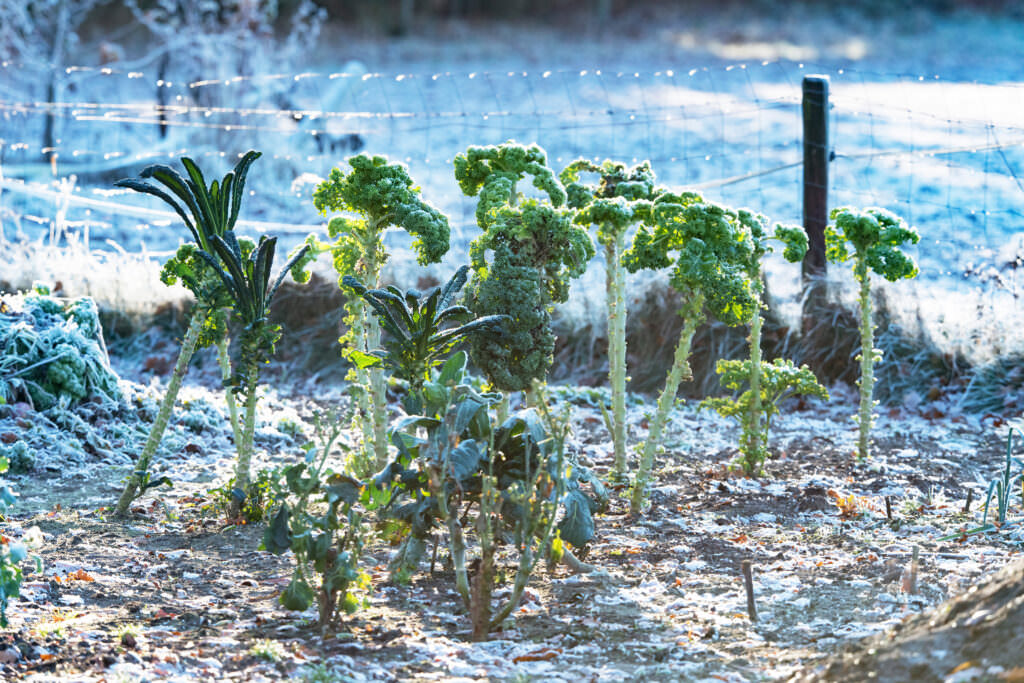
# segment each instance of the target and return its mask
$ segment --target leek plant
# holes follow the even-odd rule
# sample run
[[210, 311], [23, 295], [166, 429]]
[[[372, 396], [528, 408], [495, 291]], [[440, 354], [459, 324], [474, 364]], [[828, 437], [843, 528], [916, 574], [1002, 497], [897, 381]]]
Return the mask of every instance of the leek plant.
[[899, 217], [885, 209], [871, 208], [860, 210], [849, 208], [838, 208], [831, 211], [830, 218], [834, 222], [825, 228], [826, 256], [830, 262], [841, 263], [852, 259], [854, 275], [859, 287], [861, 350], [859, 357], [861, 364], [859, 411], [855, 417], [859, 427], [857, 459], [864, 462], [869, 456], [870, 431], [873, 421], [874, 365], [882, 359], [882, 352], [874, 347], [874, 324], [872, 320], [871, 271], [891, 282], [915, 277], [920, 272], [912, 257], [900, 250], [906, 243], [915, 244], [919, 241], [919, 234]]
[[[384, 157], [359, 155], [347, 160], [352, 169], [347, 175], [336, 167], [314, 193], [314, 204], [320, 212], [341, 211], [357, 214], [359, 218], [336, 216], [327, 225], [332, 244], [316, 244], [318, 250], [330, 250], [340, 283], [345, 276], [353, 276], [371, 290], [379, 287], [381, 269], [387, 258], [382, 236], [391, 226], [400, 227], [414, 236], [413, 248], [421, 265], [439, 262], [448, 249], [450, 229], [447, 218], [435, 208], [423, 201], [405, 166], [388, 163]], [[346, 303], [348, 332], [340, 339], [344, 356], [354, 362], [350, 377], [359, 409], [356, 419], [363, 436], [363, 451], [355, 466], [360, 477], [386, 465], [388, 457], [386, 388], [383, 370], [377, 367], [361, 365], [351, 356], [368, 353], [380, 345], [381, 331], [377, 319], [371, 315], [364, 300], [357, 296]]]
[[[606, 160], [601, 166], [582, 159], [571, 163], [559, 176], [566, 186], [569, 206], [576, 209], [575, 224], [596, 226], [598, 242], [603, 246], [606, 266], [607, 327], [611, 412], [602, 410], [613, 442], [613, 478], [622, 479], [627, 475], [626, 430], [626, 328], [625, 269], [621, 260], [629, 229], [638, 223], [650, 219], [652, 202], [655, 196], [655, 177], [647, 161], [628, 170], [623, 164]], [[579, 181], [580, 172], [597, 173], [600, 179], [598, 185], [586, 185]]]
[[[160, 279], [169, 286], [181, 281], [197, 298], [168, 386], [147, 440], [114, 510], [115, 517], [125, 516], [130, 504], [151, 485], [150, 465], [165, 431], [189, 363], [197, 348], [217, 343], [219, 361], [225, 385], [231, 378], [225, 308], [231, 306], [230, 295], [198, 253], [202, 251], [211, 252], [214, 238], [223, 236], [234, 228], [239, 215], [246, 179], [250, 166], [262, 154], [249, 150], [219, 183], [215, 179], [208, 187], [201, 171], [191, 158], [181, 158], [188, 179], [166, 165], [153, 165], [143, 170], [140, 179], [123, 179], [115, 185], [157, 197], [173, 208], [190, 232], [194, 242], [182, 245], [163, 267]], [[232, 427], [237, 444], [242, 437], [234, 395], [229, 391], [226, 398]]]
[[670, 283], [682, 296], [681, 314], [683, 326], [664, 388], [659, 397], [655, 413], [650, 419], [648, 437], [643, 446], [630, 497], [631, 512], [636, 515], [643, 507], [656, 456], [662, 446], [663, 433], [681, 381], [693, 377], [688, 361], [693, 337], [699, 325], [705, 318], [705, 310], [727, 325], [740, 325], [752, 321], [758, 302], [754, 281], [747, 268], [755, 250], [753, 231], [757, 218], [749, 212], [733, 210], [704, 200], [700, 195], [690, 192], [679, 194], [666, 192], [655, 198], [650, 226], [640, 225], [630, 248], [623, 256], [623, 264], [632, 273], [642, 268], [659, 269], [671, 266]]

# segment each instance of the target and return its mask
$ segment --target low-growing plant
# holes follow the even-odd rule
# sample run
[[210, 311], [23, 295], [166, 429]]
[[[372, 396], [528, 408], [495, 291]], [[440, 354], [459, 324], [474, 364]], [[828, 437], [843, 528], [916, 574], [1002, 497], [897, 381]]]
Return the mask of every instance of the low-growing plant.
[[210, 241], [216, 256], [202, 249], [198, 254], [222, 282], [232, 301], [232, 312], [242, 325], [238, 343], [238, 358], [231, 381], [233, 391], [243, 398], [245, 411], [240, 428], [240, 441], [236, 442], [237, 460], [234, 475], [234, 498], [228, 509], [229, 517], [239, 517], [250, 482], [250, 465], [253, 449], [260, 369], [273, 354], [276, 342], [281, 338], [281, 326], [269, 321], [270, 306], [274, 296], [289, 272], [302, 282], [308, 279], [308, 274], [300, 270], [296, 272], [292, 268], [305, 262], [308, 247], [304, 245], [294, 252], [273, 282], [271, 278], [277, 238], [262, 236], [255, 250], [246, 255], [232, 230], [222, 236], [214, 235]]
[[644, 444], [630, 497], [630, 509], [635, 514], [642, 509], [656, 456], [662, 444], [664, 429], [681, 381], [692, 377], [688, 361], [693, 335], [705, 316], [705, 310], [727, 325], [736, 326], [751, 321], [758, 305], [758, 297], [748, 267], [755, 249], [753, 226], [759, 219], [748, 211], [737, 211], [706, 201], [696, 193], [675, 194], [666, 192], [655, 198], [651, 226], [641, 224], [630, 248], [623, 256], [624, 265], [632, 273], [642, 268], [661, 269], [671, 266], [670, 283], [682, 295], [682, 306], [679, 313], [684, 323], [664, 388], [659, 397], [655, 414], [650, 418], [648, 438]]
[[[0, 305], [0, 400], [10, 403], [25, 401], [40, 411], [59, 405], [70, 407], [91, 396], [111, 406], [121, 399], [117, 376], [110, 367], [95, 301], [89, 297], [66, 300], [51, 295], [48, 287], [36, 283], [31, 292], [6, 298]], [[12, 458], [12, 468], [16, 469], [20, 463]]]
[[347, 451], [347, 446], [339, 441], [344, 425], [337, 415], [317, 416], [314, 423], [318, 445], [310, 443], [304, 462], [284, 468], [277, 483], [283, 501], [264, 533], [261, 548], [278, 555], [290, 550], [294, 553], [295, 567], [291, 581], [278, 598], [286, 609], [303, 611], [316, 601], [321, 634], [326, 636], [341, 613], [351, 613], [367, 603], [365, 596], [369, 588], [369, 575], [358, 565], [368, 533], [359, 501], [364, 494], [364, 484], [350, 476], [335, 472], [328, 466], [328, 460], [337, 445]]
[[[192, 159], [184, 156], [181, 161], [188, 175], [187, 179], [166, 165], [154, 165], [143, 169], [140, 179], [119, 180], [115, 185], [157, 197], [173, 208], [190, 232], [194, 242], [183, 244], [174, 256], [165, 263], [161, 272], [161, 280], [169, 286], [181, 281], [197, 298], [168, 386], [146, 443], [115, 507], [114, 516], [125, 516], [130, 504], [149, 487], [160, 482], [151, 480], [150, 465], [167, 427], [174, 404], [191, 359], [197, 349], [215, 343], [218, 347], [218, 357], [225, 384], [230, 380], [231, 372], [228, 356], [227, 317], [223, 309], [230, 305], [227, 291], [198, 253], [213, 250], [213, 238], [232, 230], [238, 219], [247, 175], [251, 164], [262, 154], [249, 150], [219, 184], [215, 179], [208, 187], [201, 171]], [[233, 393], [227, 392], [226, 399], [236, 444], [242, 439]], [[146, 180], [152, 178], [167, 190]]]
[[[314, 205], [320, 212], [339, 211], [357, 214], [359, 218], [340, 216], [332, 218], [328, 225], [328, 234], [333, 243], [309, 242], [318, 251], [330, 251], [339, 280], [351, 275], [370, 289], [378, 289], [381, 269], [387, 258], [382, 236], [391, 226], [400, 227], [415, 237], [413, 248], [421, 265], [439, 262], [448, 250], [450, 230], [448, 220], [442, 213], [422, 199], [405, 166], [390, 163], [382, 156], [357, 155], [347, 160], [352, 169], [347, 175], [336, 167], [314, 193]], [[380, 346], [380, 326], [361, 297], [355, 296], [346, 305], [348, 330], [340, 340], [343, 355], [354, 361], [350, 377], [359, 409], [356, 420], [363, 437], [363, 455], [359, 475], [365, 475], [385, 465], [388, 458], [386, 387], [382, 368], [361, 365], [350, 357], [353, 353], [366, 354]]]
[[[573, 225], [571, 213], [563, 207], [567, 193], [547, 164], [545, 151], [535, 145], [529, 147], [510, 142], [497, 146], [472, 147], [455, 158], [455, 177], [466, 196], [479, 196], [475, 216], [483, 233], [469, 245], [473, 275], [466, 294], [466, 305], [479, 317], [502, 314], [511, 318], [503, 334], [476, 334], [471, 341], [470, 356], [494, 388], [507, 392], [530, 391], [534, 379], [545, 380], [553, 359], [555, 338], [550, 325], [553, 305], [567, 300], [570, 280], [582, 275], [595, 250], [586, 229]], [[535, 188], [545, 194], [543, 199], [525, 197], [516, 186], [529, 175]]]
[[759, 373], [756, 396], [757, 410], [751, 410], [755, 399], [755, 392], [751, 385], [751, 361], [729, 360], [718, 360], [716, 368], [722, 386], [736, 393], [731, 397], [715, 397], [704, 399], [700, 405], [714, 410], [724, 417], [736, 419], [741, 426], [740, 455], [735, 464], [747, 474], [757, 476], [763, 474], [763, 464], [767, 457], [767, 448], [772, 418], [779, 413], [779, 404], [787, 398], [800, 395], [816, 397], [826, 401], [829, 397], [827, 390], [819, 384], [812, 371], [806, 366], [796, 367], [791, 360], [776, 359], [773, 363], [762, 365]]
[[277, 641], [270, 639], [260, 639], [253, 642], [249, 649], [249, 654], [255, 657], [271, 662], [277, 662], [283, 659], [285, 655], [285, 650], [283, 645]]
[[874, 325], [872, 320], [871, 271], [891, 282], [904, 278], [914, 278], [919, 271], [915, 261], [900, 248], [908, 243], [917, 244], [920, 235], [895, 214], [880, 208], [868, 208], [861, 210], [850, 208], [837, 208], [830, 213], [833, 223], [826, 227], [825, 235], [827, 260], [839, 264], [853, 259], [854, 276], [859, 286], [860, 331], [861, 337], [860, 407], [855, 418], [859, 426], [857, 458], [862, 461], [869, 457], [870, 430], [873, 423], [874, 366], [882, 357], [881, 351], [874, 347]]
[[[375, 480], [378, 487], [390, 489], [390, 513], [410, 524], [410, 534], [392, 562], [392, 573], [399, 579], [415, 571], [435, 524], [447, 527], [449, 550], [454, 567], [456, 589], [473, 620], [473, 639], [482, 639], [505, 619], [517, 605], [537, 561], [553, 544], [557, 555], [562, 540], [581, 547], [594, 535], [593, 513], [608, 499], [601, 483], [588, 471], [565, 454], [568, 416], [550, 417], [538, 382], [534, 389], [537, 407], [514, 412], [501, 423], [492, 422], [493, 407], [501, 400], [497, 394], [480, 394], [464, 381], [466, 354], [461, 351], [452, 356], [423, 390], [423, 413], [402, 418], [394, 426], [393, 439], [400, 457]], [[491, 598], [497, 574], [495, 563], [497, 549], [508, 538], [519, 557], [511, 593], [502, 606], [494, 607]], [[469, 572], [467, 532], [473, 530], [479, 543], [478, 570], [471, 581]], [[581, 484], [590, 484], [591, 495], [585, 494]]]
[[[991, 528], [987, 521], [990, 505], [994, 497], [997, 503], [995, 527], [1001, 527], [1005, 524], [1011, 496], [1014, 490], [1020, 490], [1022, 507], [1024, 507], [1024, 489], [1020, 488], [1024, 480], [1024, 461], [1012, 456], [1012, 448], [1014, 428], [1010, 427], [1008, 434], [1004, 467], [1000, 476], [989, 483], [984, 509], [982, 524], [983, 528]], [[1016, 474], [1012, 474], [1014, 465], [1019, 468]]]
[[[34, 561], [36, 572], [42, 572], [42, 560], [37, 556], [30, 556], [31, 546], [38, 542], [38, 530], [31, 530], [20, 542], [0, 535], [0, 627], [9, 627], [8, 612], [10, 600], [19, 596], [21, 584], [25, 578], [21, 564], [30, 558]], [[0, 519], [6, 519], [9, 508], [15, 503], [16, 495], [0, 477]], [[6, 458], [0, 457], [0, 476], [7, 471], [8, 465]]]
[[[628, 470], [626, 445], [626, 329], [625, 268], [622, 262], [627, 233], [632, 226], [651, 217], [652, 202], [656, 192], [654, 175], [647, 161], [628, 170], [623, 164], [606, 160], [601, 166], [582, 159], [571, 163], [559, 176], [566, 188], [569, 206], [576, 210], [574, 223], [596, 226], [598, 242], [603, 246], [606, 266], [606, 280], [609, 380], [611, 391], [611, 412], [603, 412], [613, 441], [613, 477], [624, 478]], [[582, 172], [599, 174], [599, 184], [588, 185], [579, 181]]]

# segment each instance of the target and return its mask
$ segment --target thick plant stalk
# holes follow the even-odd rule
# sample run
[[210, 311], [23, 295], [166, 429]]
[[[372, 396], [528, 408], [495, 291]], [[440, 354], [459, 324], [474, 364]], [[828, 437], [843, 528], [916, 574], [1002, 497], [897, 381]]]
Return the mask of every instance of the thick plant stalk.
[[[363, 450], [368, 471], [356, 473], [362, 475], [380, 469], [387, 464], [388, 452], [386, 382], [381, 368], [357, 369], [356, 377], [362, 388], [358, 402], [362, 418], [359, 425], [363, 438]], [[354, 340], [363, 352], [368, 353], [380, 347], [381, 331], [378, 320], [369, 313], [368, 306], [361, 298], [355, 301], [356, 313], [353, 319]], [[377, 252], [379, 239], [375, 228], [368, 231], [369, 237], [363, 241], [362, 248], [363, 258], [360, 269], [362, 278], [370, 289], [379, 287], [381, 264], [374, 256]]]
[[630, 500], [631, 515], [640, 513], [646, 498], [646, 488], [650, 480], [656, 454], [663, 438], [663, 431], [671, 409], [674, 404], [679, 386], [683, 380], [692, 378], [688, 360], [693, 337], [701, 321], [700, 313], [703, 303], [703, 296], [696, 296], [697, 300], [684, 311], [684, 325], [676, 349], [673, 363], [666, 379], [666, 384], [658, 400], [656, 413], [650, 423], [649, 432], [637, 470]]
[[471, 602], [472, 640], [479, 642], [486, 640], [491, 628], [491, 603], [494, 580], [494, 558], [496, 550], [492, 517], [496, 494], [494, 478], [489, 474], [484, 476], [481, 493], [480, 508], [476, 522], [477, 531], [480, 547], [480, 561], [478, 570], [472, 582]]
[[234, 439], [236, 446], [241, 442], [241, 428], [239, 422], [237, 403], [230, 386], [232, 375], [229, 352], [229, 340], [226, 333], [218, 341], [218, 363], [220, 367], [223, 385], [225, 389], [225, 398]]
[[[238, 446], [234, 480], [236, 488], [247, 494], [250, 482], [250, 469], [253, 452], [256, 407], [258, 398], [257, 390], [258, 380], [258, 366], [254, 362], [248, 371], [249, 382], [246, 388], [246, 395], [244, 421], [242, 425], [242, 439]], [[232, 496], [228, 509], [228, 517], [232, 519], [240, 517], [244, 500]]]
[[870, 274], [865, 260], [861, 259], [856, 264], [855, 275], [860, 284], [860, 293], [859, 298], [860, 310], [861, 354], [860, 401], [858, 420], [859, 426], [858, 449], [858, 461], [865, 461], [869, 456], [869, 442], [870, 432], [873, 422], [873, 410], [874, 364], [877, 360], [873, 342], [872, 308], [870, 294]]
[[190, 361], [197, 347], [204, 321], [204, 314], [197, 308], [193, 313], [184, 337], [179, 355], [162, 402], [143, 450], [115, 508], [114, 515], [119, 518], [126, 515], [129, 505], [138, 497], [144, 478], [148, 472], [150, 463], [158, 447], [169, 422], [172, 410]]
[[613, 478], [622, 479], [626, 476], [628, 469], [626, 446], [626, 336], [625, 269], [620, 262], [625, 240], [625, 232], [618, 232], [614, 241], [606, 242], [605, 249], [607, 269], [607, 290], [608, 302], [607, 311], [609, 347], [609, 375], [612, 405], [611, 420], [611, 428], [613, 444]]
[[755, 467], [762, 447], [761, 441], [762, 431], [762, 409], [760, 385], [762, 360], [761, 339], [761, 332], [763, 321], [760, 310], [761, 306], [760, 296], [758, 296], [756, 311], [752, 320], [749, 339], [751, 364], [749, 380], [751, 395], [748, 417], [748, 423], [743, 445], [748, 464]]

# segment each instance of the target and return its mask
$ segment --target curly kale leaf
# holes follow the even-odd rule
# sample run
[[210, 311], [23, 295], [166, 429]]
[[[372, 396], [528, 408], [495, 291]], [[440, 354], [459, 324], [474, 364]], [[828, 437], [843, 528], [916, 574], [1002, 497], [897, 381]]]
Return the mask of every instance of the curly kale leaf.
[[540, 273], [532, 264], [523, 264], [507, 245], [500, 245], [495, 249], [493, 263], [475, 277], [467, 292], [467, 305], [479, 317], [504, 314], [511, 318], [501, 335], [485, 332], [475, 335], [471, 341], [471, 356], [475, 363], [497, 388], [504, 391], [521, 391], [529, 388], [533, 379], [544, 379], [553, 361], [555, 336], [551, 329], [551, 319], [545, 286]]
[[[918, 267], [912, 258], [899, 248], [907, 244], [917, 244], [920, 237], [916, 230], [906, 225], [903, 219], [884, 209], [878, 208], [856, 209], [845, 207], [835, 209], [829, 214], [834, 223], [825, 229], [827, 259], [834, 262], [845, 262], [852, 256], [863, 260], [870, 269], [890, 282], [905, 278], [914, 278], [918, 273]], [[853, 247], [852, 255], [846, 243]]]
[[511, 141], [497, 146], [471, 146], [465, 154], [459, 154], [454, 161], [455, 175], [461, 189], [468, 196], [481, 196], [475, 214], [480, 227], [486, 230], [491, 222], [491, 215], [503, 206], [518, 204], [521, 198], [515, 184], [527, 176], [532, 176], [534, 187], [545, 193], [554, 207], [561, 207], [566, 201], [566, 192], [552, 170], [547, 165], [546, 153], [537, 145], [525, 146]]
[[747, 212], [739, 212], [701, 199], [698, 194], [686, 193], [679, 195], [666, 193], [656, 199], [653, 206], [653, 227], [641, 225], [631, 246], [623, 256], [623, 264], [632, 272], [645, 268], [662, 268], [673, 265], [670, 281], [672, 286], [689, 298], [698, 292], [705, 297], [707, 309], [717, 318], [728, 325], [748, 323], [757, 307], [755, 282], [749, 268], [755, 260], [757, 248], [754, 236], [754, 228], [761, 223], [761, 218]]
[[[362, 215], [363, 221], [346, 219], [336, 222], [332, 220], [328, 231], [339, 240], [344, 235], [354, 236], [364, 245], [379, 237], [388, 225], [400, 227], [415, 237], [413, 247], [420, 265], [439, 262], [449, 248], [450, 228], [447, 218], [435, 208], [421, 199], [419, 188], [415, 187], [406, 167], [401, 164], [391, 164], [382, 156], [370, 156], [363, 154], [348, 159], [352, 170], [346, 175], [336, 168], [331, 171], [329, 178], [314, 191], [314, 204], [319, 211], [345, 211]], [[338, 270], [344, 274], [350, 272]]]

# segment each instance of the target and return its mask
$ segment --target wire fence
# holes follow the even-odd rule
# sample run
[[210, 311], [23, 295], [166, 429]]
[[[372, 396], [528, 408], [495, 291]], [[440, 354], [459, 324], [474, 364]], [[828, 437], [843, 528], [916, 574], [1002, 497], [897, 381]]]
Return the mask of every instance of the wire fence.
[[[1024, 93], [1019, 85], [946, 82], [938, 75], [905, 75], [779, 62], [640, 72], [541, 70], [536, 71], [380, 74], [352, 61], [339, 72], [272, 74], [224, 79], [161, 80], [145, 70], [75, 67], [65, 70], [60, 101], [36, 101], [0, 87], [0, 228], [5, 239], [61, 239], [53, 224], [59, 214], [63, 229], [87, 229], [93, 248], [170, 250], [181, 236], [171, 215], [144, 197], [111, 188], [117, 178], [134, 175], [148, 163], [169, 163], [186, 154], [221, 174], [249, 147], [265, 151], [251, 175], [242, 228], [288, 235], [295, 240], [324, 223], [309, 199], [316, 182], [354, 152], [381, 154], [406, 163], [425, 196], [453, 219], [453, 261], [462, 260], [475, 233], [473, 199], [461, 196], [452, 174], [452, 159], [470, 145], [495, 144], [511, 139], [541, 144], [556, 171], [578, 157], [636, 162], [648, 159], [664, 185], [700, 189], [712, 200], [758, 210], [776, 221], [800, 223], [802, 170], [801, 79], [812, 72], [830, 77], [830, 205], [884, 206], [902, 215], [923, 234], [916, 252], [923, 273], [910, 298], [918, 307], [938, 306], [931, 317], [948, 319], [953, 309], [971, 308], [972, 319], [945, 328], [945, 334], [964, 335], [983, 313], [1002, 321], [1024, 317], [1019, 300], [1024, 244], [1020, 218], [1024, 207], [1024, 126], [1019, 119]], [[0, 85], [6, 72], [20, 66], [0, 64]]]

